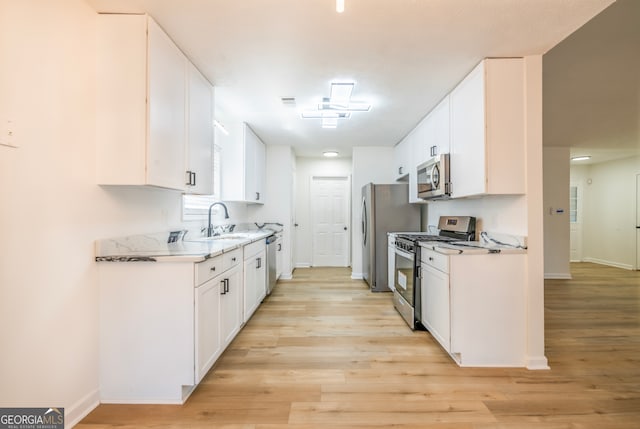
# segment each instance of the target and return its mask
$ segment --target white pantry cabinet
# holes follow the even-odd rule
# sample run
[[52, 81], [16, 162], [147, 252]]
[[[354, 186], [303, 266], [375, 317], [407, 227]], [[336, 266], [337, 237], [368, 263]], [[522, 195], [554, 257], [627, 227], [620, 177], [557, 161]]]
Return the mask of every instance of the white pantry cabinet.
[[451, 151], [450, 161], [452, 192], [452, 198], [490, 194], [495, 195], [512, 195], [525, 193], [525, 149], [524, 106], [525, 102], [524, 79], [524, 66], [522, 58], [485, 59], [450, 93], [451, 129]]
[[208, 116], [211, 129], [212, 89], [210, 84], [194, 73], [187, 58], [153, 19], [146, 15], [100, 14], [98, 18], [97, 47], [97, 183], [105, 185], [147, 185], [192, 192], [200, 192], [192, 185], [199, 182], [203, 185], [211, 181], [211, 162], [194, 165], [189, 159], [191, 157], [189, 143], [194, 141], [193, 156], [202, 150], [211, 151], [205, 147], [205, 141], [212, 145], [212, 133], [206, 129], [204, 118]]
[[266, 296], [267, 280], [266, 251], [266, 242], [263, 240], [259, 240], [244, 247], [244, 282], [245, 286], [244, 291], [244, 322], [248, 321]]
[[445, 255], [422, 247], [421, 257], [421, 282], [422, 324], [460, 366], [513, 367], [524, 367], [526, 363], [526, 319], [525, 276], [526, 253], [504, 254], [465, 254]]
[[229, 135], [224, 135], [220, 133], [216, 133], [222, 148], [222, 199], [226, 201], [238, 201], [250, 203], [264, 204], [265, 200], [264, 186], [266, 179], [266, 146], [246, 123], [230, 126]]

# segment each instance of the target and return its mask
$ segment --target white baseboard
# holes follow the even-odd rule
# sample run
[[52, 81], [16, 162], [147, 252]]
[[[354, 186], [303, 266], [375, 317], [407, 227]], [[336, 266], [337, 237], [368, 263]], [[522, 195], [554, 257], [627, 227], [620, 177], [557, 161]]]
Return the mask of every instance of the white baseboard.
[[295, 266], [295, 268], [310, 268], [311, 266], [311, 264], [309, 263], [296, 263]]
[[361, 280], [365, 277], [363, 277], [363, 273], [358, 273], [352, 272], [351, 279], [354, 280]]
[[70, 407], [65, 409], [65, 428], [71, 428], [76, 425], [100, 404], [99, 391], [96, 389], [82, 398]]
[[544, 279], [564, 279], [568, 280], [572, 279], [572, 275], [569, 273], [544, 273]]
[[545, 356], [542, 356], [538, 357], [528, 357], [527, 360], [526, 364], [526, 368], [530, 370], [548, 370], [550, 369], [547, 358]]
[[292, 273], [293, 272], [288, 272], [290, 273], [282, 273], [279, 279], [277, 280], [291, 280], [293, 278]]
[[587, 262], [599, 264], [614, 267], [629, 270], [633, 270], [633, 266], [628, 264], [625, 264], [617, 262], [604, 260], [596, 258], [584, 258], [584, 262]]

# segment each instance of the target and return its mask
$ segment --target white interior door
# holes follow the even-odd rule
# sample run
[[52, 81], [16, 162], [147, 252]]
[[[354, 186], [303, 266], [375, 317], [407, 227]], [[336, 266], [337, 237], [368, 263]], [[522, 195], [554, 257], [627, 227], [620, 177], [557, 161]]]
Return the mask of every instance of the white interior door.
[[570, 262], [581, 262], [583, 258], [582, 251], [582, 200], [582, 187], [578, 184], [574, 184], [572, 183], [570, 187], [570, 200], [569, 204], [570, 210]]
[[636, 266], [636, 270], [640, 270], [640, 173], [636, 177]]
[[349, 213], [350, 191], [350, 182], [348, 177], [313, 177], [311, 183], [311, 195], [313, 234], [312, 246], [313, 252], [313, 266], [335, 266], [344, 267], [349, 266], [349, 243], [350, 236], [349, 232], [350, 218]]

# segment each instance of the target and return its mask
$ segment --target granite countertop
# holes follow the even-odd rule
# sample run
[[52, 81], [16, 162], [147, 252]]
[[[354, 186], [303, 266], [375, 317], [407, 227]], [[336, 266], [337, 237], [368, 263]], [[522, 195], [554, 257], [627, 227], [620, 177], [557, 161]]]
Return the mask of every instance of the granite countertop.
[[482, 232], [480, 235], [480, 241], [439, 242], [434, 241], [420, 242], [421, 246], [443, 254], [456, 255], [465, 254], [463, 255], [484, 254], [521, 254], [527, 252], [526, 242], [526, 238], [518, 236], [501, 234]]
[[140, 261], [157, 262], [199, 262], [239, 248], [273, 234], [273, 230], [264, 228], [260, 230], [238, 231], [208, 238], [197, 236], [191, 236], [184, 230], [151, 234], [137, 235], [107, 239], [97, 240], [95, 244], [97, 262], [136, 262]]

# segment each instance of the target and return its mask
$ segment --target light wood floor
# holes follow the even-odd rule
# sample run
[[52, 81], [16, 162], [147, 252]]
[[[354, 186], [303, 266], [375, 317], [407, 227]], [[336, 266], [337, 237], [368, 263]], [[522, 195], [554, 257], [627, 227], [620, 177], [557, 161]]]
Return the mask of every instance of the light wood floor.
[[411, 332], [392, 307], [390, 293], [369, 293], [363, 282], [350, 280], [349, 269], [297, 269], [293, 281], [280, 282], [184, 406], [147, 406], [101, 405], [75, 427], [82, 429], [117, 428], [212, 428], [241, 429], [379, 428], [466, 429], [640, 429], [640, 273], [588, 264], [572, 265], [574, 279], [545, 282], [546, 348], [551, 370], [458, 368], [426, 332]]

